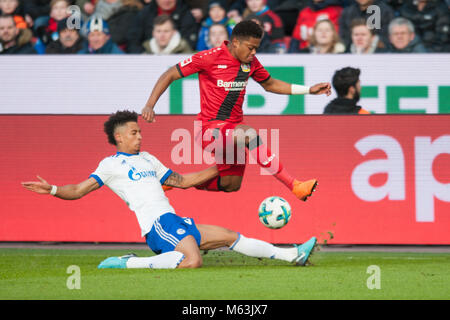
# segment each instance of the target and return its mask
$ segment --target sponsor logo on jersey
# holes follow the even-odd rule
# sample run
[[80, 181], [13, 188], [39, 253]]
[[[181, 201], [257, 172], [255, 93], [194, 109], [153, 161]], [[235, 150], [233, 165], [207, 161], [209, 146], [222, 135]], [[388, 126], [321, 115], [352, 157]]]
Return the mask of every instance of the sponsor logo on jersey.
[[217, 80], [217, 86], [225, 88], [226, 91], [242, 91], [247, 85], [248, 81], [229, 81], [229, 82], [221, 80]]
[[227, 67], [227, 65], [218, 65], [218, 68], [221, 69], [226, 69]]
[[251, 68], [249, 64], [241, 64], [241, 68], [243, 72], [250, 72]]
[[137, 171], [137, 169], [133, 167], [129, 170], [128, 175], [128, 177], [133, 181], [138, 181], [142, 179], [143, 178], [152, 177], [156, 177], [156, 171], [147, 170], [141, 171]]
[[184, 229], [179, 228], [176, 232], [178, 233], [176, 234], [183, 235], [186, 231]]

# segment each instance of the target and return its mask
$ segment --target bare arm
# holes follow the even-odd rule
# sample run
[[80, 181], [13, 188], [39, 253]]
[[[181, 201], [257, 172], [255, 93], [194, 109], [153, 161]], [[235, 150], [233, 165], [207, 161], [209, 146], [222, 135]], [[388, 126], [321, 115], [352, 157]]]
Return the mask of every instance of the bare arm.
[[[100, 186], [94, 178], [90, 178], [78, 184], [71, 184], [57, 187], [56, 197], [66, 200], [75, 200], [81, 198], [91, 192], [99, 188]], [[22, 186], [28, 190], [41, 194], [50, 194], [52, 187], [48, 182], [39, 176], [37, 176], [40, 181], [22, 182]]]
[[161, 75], [154, 87], [150, 96], [145, 106], [142, 111], [142, 116], [145, 121], [150, 122], [154, 122], [155, 115], [153, 109], [160, 97], [167, 89], [173, 81], [180, 79], [181, 77], [175, 65]]
[[167, 179], [164, 183], [164, 185], [180, 188], [186, 189], [195, 186], [199, 185], [217, 176], [219, 172], [218, 171], [216, 166], [198, 172], [185, 174], [183, 175], [173, 172]]
[[[269, 78], [269, 79], [261, 84], [261, 85], [266, 91], [279, 94], [292, 95], [292, 84], [273, 78]], [[309, 93], [317, 95], [320, 94], [326, 94], [327, 96], [331, 94], [331, 87], [330, 83], [320, 83], [313, 86], [309, 88]]]
[[285, 82], [271, 77], [266, 81], [261, 84], [265, 91], [280, 94], [290, 95], [291, 93], [291, 84]]

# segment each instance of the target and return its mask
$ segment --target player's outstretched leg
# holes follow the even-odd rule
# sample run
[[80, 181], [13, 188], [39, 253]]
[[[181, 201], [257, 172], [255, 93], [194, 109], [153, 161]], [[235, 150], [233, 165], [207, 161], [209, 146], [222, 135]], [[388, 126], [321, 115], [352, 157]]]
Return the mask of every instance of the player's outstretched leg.
[[110, 257], [101, 262], [98, 266], [99, 269], [112, 268], [120, 269], [133, 268], [141, 268], [164, 269], [174, 269], [182, 262], [184, 258], [184, 254], [178, 251], [171, 251], [159, 255], [148, 257], [138, 257], [134, 254], [129, 254], [124, 256], [118, 257]]
[[222, 247], [228, 247], [232, 250], [251, 257], [262, 258], [277, 259], [294, 263], [297, 265], [304, 266], [308, 260], [313, 250], [316, 243], [316, 238], [314, 237], [305, 243], [299, 246], [294, 246], [290, 248], [279, 248], [267, 242], [260, 240], [246, 237], [236, 232], [218, 226], [208, 225], [197, 225], [198, 228], [201, 234], [201, 242], [200, 249], [205, 250], [210, 250]]
[[236, 242], [230, 246], [230, 250], [236, 251], [249, 256], [260, 258], [267, 258], [283, 260], [288, 262], [292, 262], [299, 266], [304, 266], [308, 260], [315, 246], [317, 239], [313, 237], [302, 245], [295, 245], [291, 248], [280, 248], [266, 242], [259, 240], [245, 237], [240, 235]]
[[283, 166], [279, 160], [278, 155], [274, 154], [261, 142], [258, 147], [251, 147], [257, 145], [257, 142], [251, 142], [249, 146], [250, 154], [257, 160], [258, 164], [263, 167], [277, 179], [289, 188], [296, 197], [302, 201], [306, 201], [312, 194], [317, 186], [318, 182], [315, 178], [307, 181], [300, 181], [293, 178]]
[[317, 238], [313, 237], [312, 238], [303, 244], [301, 245], [294, 245], [296, 248], [298, 253], [297, 256], [294, 261], [295, 261], [296, 265], [303, 266], [305, 265], [309, 258], [312, 253], [313, 252], [317, 242]]
[[291, 176], [289, 172], [284, 167], [280, 161], [279, 155], [272, 152], [251, 127], [243, 126], [240, 128], [245, 130], [246, 138], [248, 141], [247, 146], [251, 157], [256, 160], [257, 163], [271, 174], [278, 180], [288, 187], [297, 198], [305, 202], [312, 194], [317, 186], [317, 180], [315, 179], [304, 181], [300, 181]]
[[114, 269], [123, 269], [127, 268], [126, 264], [127, 264], [128, 259], [132, 257], [136, 257], [136, 255], [132, 253], [126, 255], [118, 257], [110, 257], [102, 261], [98, 266], [99, 269], [111, 268]]

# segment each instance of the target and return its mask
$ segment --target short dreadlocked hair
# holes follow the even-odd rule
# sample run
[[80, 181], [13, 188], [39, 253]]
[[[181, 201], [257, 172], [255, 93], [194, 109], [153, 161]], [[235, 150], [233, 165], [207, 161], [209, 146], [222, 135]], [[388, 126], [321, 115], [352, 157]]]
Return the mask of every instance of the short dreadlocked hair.
[[108, 142], [113, 145], [117, 145], [117, 143], [114, 136], [115, 129], [119, 126], [121, 126], [128, 122], [138, 122], [138, 115], [136, 112], [132, 111], [125, 110], [123, 111], [118, 111], [110, 116], [108, 120], [104, 123], [104, 131], [106, 134], [108, 138]]
[[244, 20], [239, 23], [234, 27], [231, 35], [230, 40], [232, 40], [235, 38], [239, 39], [239, 40], [251, 38], [261, 39], [263, 35], [263, 30], [260, 25], [259, 25], [255, 22], [251, 20]]

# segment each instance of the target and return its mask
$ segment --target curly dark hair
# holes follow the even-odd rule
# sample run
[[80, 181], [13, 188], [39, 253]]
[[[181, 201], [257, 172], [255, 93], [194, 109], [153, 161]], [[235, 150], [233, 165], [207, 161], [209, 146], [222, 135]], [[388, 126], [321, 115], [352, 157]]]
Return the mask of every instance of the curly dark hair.
[[260, 25], [259, 25], [255, 22], [251, 20], [245, 20], [240, 22], [234, 27], [231, 35], [230, 40], [232, 40], [235, 38], [239, 39], [239, 40], [251, 38], [261, 39], [263, 35], [263, 30]]
[[119, 126], [123, 125], [128, 122], [138, 122], [138, 115], [136, 112], [132, 111], [125, 110], [123, 111], [118, 111], [110, 116], [108, 120], [104, 123], [104, 131], [106, 134], [108, 138], [108, 142], [113, 145], [117, 145], [117, 143], [114, 137], [114, 133], [116, 128]]

